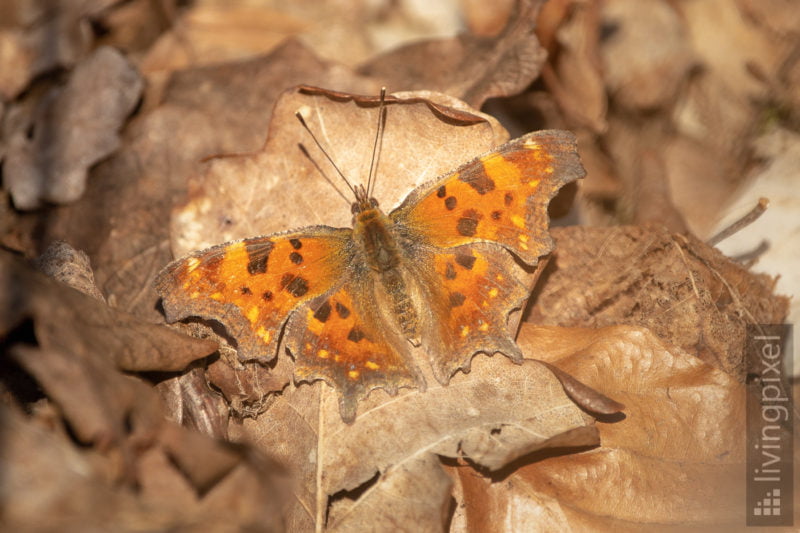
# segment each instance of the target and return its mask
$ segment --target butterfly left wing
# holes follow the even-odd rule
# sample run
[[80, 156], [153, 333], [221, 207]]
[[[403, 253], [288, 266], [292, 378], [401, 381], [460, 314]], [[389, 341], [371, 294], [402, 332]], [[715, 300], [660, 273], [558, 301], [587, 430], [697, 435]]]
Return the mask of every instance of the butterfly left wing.
[[562, 131], [542, 131], [528, 134], [466, 164], [450, 174], [412, 192], [389, 217], [410, 237], [406, 240], [413, 248], [406, 251], [409, 257], [428, 257], [427, 261], [410, 262], [409, 266], [425, 284], [430, 295], [432, 319], [428, 329], [426, 343], [435, 377], [444, 384], [458, 368], [467, 368], [474, 353], [500, 351], [517, 362], [522, 358], [507, 324], [509, 313], [523, 305], [529, 294], [528, 288], [516, 278], [516, 266], [512, 256], [499, 248], [506, 248], [531, 266], [553, 247], [548, 232], [548, 203], [562, 186], [585, 175], [576, 150], [575, 138], [571, 133]]
[[549, 220], [547, 209], [550, 201], [561, 187], [586, 175], [577, 153], [575, 137], [569, 132], [557, 130], [546, 130], [531, 133], [513, 140], [459, 168], [454, 172], [414, 191], [389, 216], [394, 222], [413, 229], [415, 236], [432, 246], [447, 248], [479, 242], [489, 242], [498, 244], [513, 252], [529, 265], [534, 265], [539, 257], [550, 252], [553, 246], [547, 230]]

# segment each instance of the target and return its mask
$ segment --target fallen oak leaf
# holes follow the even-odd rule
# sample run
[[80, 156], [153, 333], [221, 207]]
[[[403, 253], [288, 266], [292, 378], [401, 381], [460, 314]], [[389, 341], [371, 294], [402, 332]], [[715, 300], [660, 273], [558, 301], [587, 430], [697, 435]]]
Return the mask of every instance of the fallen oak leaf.
[[458, 476], [463, 496], [462, 526], [466, 528], [482, 527], [484, 531], [503, 531], [501, 525], [512, 521], [523, 529], [640, 529], [644, 527], [674, 528], [719, 526], [736, 527], [744, 523], [744, 483], [740, 482], [744, 466], [744, 386], [731, 377], [678, 348], [668, 347], [647, 329], [619, 326], [597, 329], [571, 328], [568, 336], [577, 350], [564, 350], [564, 328], [524, 325], [518, 340], [526, 350], [570, 373], [576, 378], [626, 403], [625, 419], [609, 424], [597, 422], [602, 446], [576, 454], [563, 455], [516, 468], [505, 473], [502, 483], [492, 483], [492, 478], [480, 478], [464, 467], [450, 470]]
[[[426, 392], [409, 391], [390, 398], [384, 391], [376, 390], [364, 401], [363, 410], [350, 426], [339, 418], [334, 396], [329, 389], [306, 384], [292, 385], [256, 420], [247, 419], [231, 438], [248, 442], [269, 453], [295, 477], [297, 485], [286, 512], [287, 528], [295, 530], [308, 530], [321, 525], [334, 529], [367, 529], [378, 527], [377, 516], [367, 511], [391, 503], [382, 515], [391, 517], [392, 523], [406, 523], [413, 518], [424, 524], [439, 524], [448, 507], [450, 484], [442, 475], [440, 463], [425, 456], [462, 457], [483, 468], [498, 469], [523, 455], [552, 446], [589, 446], [597, 444], [597, 435], [591, 421], [565, 394], [558, 381], [545, 366], [530, 360], [519, 366], [502, 357], [477, 356], [469, 375], [457, 374], [447, 386], [431, 385]], [[403, 500], [391, 487], [425, 487], [412, 500]], [[367, 488], [355, 501], [335, 495], [360, 488]], [[425, 517], [419, 517], [420, 508], [425, 510]], [[418, 509], [419, 500], [427, 501]]]

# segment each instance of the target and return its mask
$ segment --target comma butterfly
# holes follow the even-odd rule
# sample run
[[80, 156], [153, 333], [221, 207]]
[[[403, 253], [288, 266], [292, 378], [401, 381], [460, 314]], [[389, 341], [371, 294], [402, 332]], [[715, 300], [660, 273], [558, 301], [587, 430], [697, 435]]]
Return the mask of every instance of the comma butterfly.
[[[518, 278], [515, 257], [530, 268], [553, 248], [548, 228], [548, 203], [562, 186], [585, 175], [571, 132], [549, 130], [530, 133], [507, 143], [412, 191], [400, 205], [386, 215], [370, 193], [374, 184], [372, 168], [367, 184], [349, 187], [354, 195], [352, 229], [317, 226], [220, 244], [173, 261], [158, 274], [155, 284], [170, 323], [193, 315], [224, 323], [244, 358], [274, 358], [281, 345], [293, 355], [296, 381], [324, 380], [338, 390], [340, 413], [346, 422], [354, 420], [357, 403], [373, 389], [383, 388], [393, 395], [399, 387], [425, 387], [425, 382], [412, 354], [414, 346], [422, 348], [436, 380], [445, 385], [458, 369], [468, 369], [474, 354], [501, 352], [518, 363], [523, 359], [508, 323], [509, 314], [523, 305], [530, 292]], [[378, 121], [380, 133], [387, 112], [382, 94]]]

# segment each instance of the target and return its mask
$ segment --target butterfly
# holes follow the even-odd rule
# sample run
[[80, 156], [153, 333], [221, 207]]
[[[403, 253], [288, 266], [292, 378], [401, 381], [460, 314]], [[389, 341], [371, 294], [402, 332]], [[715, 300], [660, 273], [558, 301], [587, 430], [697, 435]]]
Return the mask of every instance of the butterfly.
[[[366, 185], [349, 186], [352, 196], [352, 228], [316, 226], [229, 242], [190, 254], [167, 265], [156, 277], [155, 285], [169, 323], [192, 316], [220, 321], [236, 342], [240, 359], [272, 360], [283, 347], [293, 356], [295, 382], [323, 380], [338, 390], [340, 414], [345, 422], [354, 421], [358, 402], [376, 387], [394, 395], [400, 387], [426, 388], [416, 354], [422, 351], [435, 379], [444, 385], [459, 368], [467, 371], [474, 354], [501, 352], [517, 363], [523, 359], [508, 323], [509, 313], [525, 304], [530, 290], [520, 279], [518, 261], [531, 268], [554, 247], [547, 231], [549, 202], [562, 186], [585, 175], [571, 132], [545, 129], [514, 139], [411, 191], [401, 204], [386, 214], [373, 196], [375, 151]], [[376, 146], [387, 115], [382, 92]], [[317, 144], [312, 132], [298, 116]]]

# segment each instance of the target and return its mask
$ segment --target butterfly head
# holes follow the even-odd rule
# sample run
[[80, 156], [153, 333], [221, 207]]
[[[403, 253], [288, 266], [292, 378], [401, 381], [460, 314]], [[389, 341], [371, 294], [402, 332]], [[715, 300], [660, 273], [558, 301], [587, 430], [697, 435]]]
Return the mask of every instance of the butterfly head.
[[379, 207], [378, 201], [373, 197], [371, 197], [363, 185], [358, 185], [354, 188], [355, 200], [351, 205], [351, 211], [355, 218], [360, 214], [366, 211], [376, 209]]

